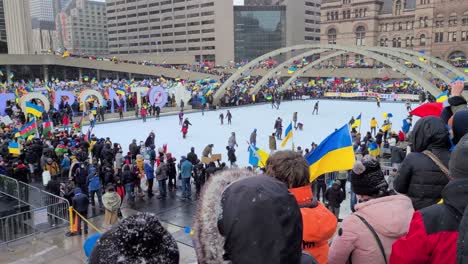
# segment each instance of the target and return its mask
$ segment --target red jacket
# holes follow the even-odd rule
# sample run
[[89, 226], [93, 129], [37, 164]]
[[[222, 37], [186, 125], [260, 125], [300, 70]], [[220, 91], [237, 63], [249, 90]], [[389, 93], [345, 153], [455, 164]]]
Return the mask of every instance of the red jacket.
[[390, 258], [390, 264], [404, 264], [408, 263], [415, 264], [421, 263], [446, 264], [456, 263], [458, 230], [462, 216], [468, 202], [468, 179], [457, 179], [452, 181], [442, 190], [442, 195], [444, 203], [430, 206], [414, 213], [409, 229], [408, 234], [398, 240], [393, 244], [392, 251]]

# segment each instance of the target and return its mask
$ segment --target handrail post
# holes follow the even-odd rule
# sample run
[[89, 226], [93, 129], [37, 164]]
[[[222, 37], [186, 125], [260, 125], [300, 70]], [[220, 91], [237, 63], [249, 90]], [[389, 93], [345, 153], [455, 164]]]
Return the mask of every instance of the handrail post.
[[69, 208], [69, 216], [70, 222], [69, 220], [70, 226], [70, 231], [72, 234], [74, 230], [73, 229], [74, 225], [73, 212], [73, 208], [71, 205]]

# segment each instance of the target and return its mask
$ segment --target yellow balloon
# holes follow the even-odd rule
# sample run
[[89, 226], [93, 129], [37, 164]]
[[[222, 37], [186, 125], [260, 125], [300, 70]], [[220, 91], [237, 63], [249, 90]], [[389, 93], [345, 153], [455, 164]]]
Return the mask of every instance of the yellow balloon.
[[383, 117], [386, 118], [388, 117], [388, 113], [383, 113]]

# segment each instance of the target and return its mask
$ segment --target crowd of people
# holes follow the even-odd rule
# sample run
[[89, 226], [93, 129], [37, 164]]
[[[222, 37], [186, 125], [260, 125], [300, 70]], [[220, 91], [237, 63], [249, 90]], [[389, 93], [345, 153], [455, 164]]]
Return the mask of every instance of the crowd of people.
[[[355, 263], [434, 263], [466, 261], [467, 255], [463, 240], [468, 216], [466, 212], [468, 168], [465, 161], [468, 153], [468, 113], [466, 100], [462, 97], [463, 83], [457, 82], [450, 87], [452, 95], [440, 117], [425, 117], [416, 122], [413, 129], [397, 134], [391, 132], [389, 120], [378, 129], [378, 124], [371, 121], [371, 130], [363, 138], [354, 128], [351, 133], [357, 161], [352, 170], [335, 172], [320, 177], [311, 183], [306, 156], [316, 148], [315, 144], [303, 151], [300, 147], [295, 151], [276, 151], [276, 144], [264, 168], [253, 168], [228, 170], [225, 163], [213, 156], [213, 144], [207, 145], [199, 158], [194, 147], [177, 161], [164, 145], [157, 148], [154, 132], [150, 133], [144, 142], [131, 141], [125, 154], [120, 143], [67, 129], [28, 140], [17, 137], [13, 125], [2, 125], [0, 173], [26, 183], [41, 179], [44, 171], [52, 175], [46, 186], [47, 191], [65, 198], [82, 217], [87, 218], [89, 207], [105, 212], [105, 224], [116, 225], [101, 237], [91, 254], [90, 263], [115, 262], [123, 257], [127, 263], [178, 263], [178, 250], [173, 238], [161, 225], [153, 214], [141, 214], [118, 221], [122, 216], [120, 209], [123, 203], [134, 206], [138, 199], [154, 199], [154, 189], [158, 190], [156, 199], [168, 199], [170, 193], [182, 189], [181, 199], [187, 201], [193, 198], [191, 188], [193, 180], [198, 205], [194, 225], [194, 243], [199, 263], [220, 263], [227, 260], [237, 263], [345, 263], [350, 260]], [[345, 217], [338, 227], [339, 209], [347, 194], [346, 183], [349, 179], [351, 186], [351, 206], [354, 213]], [[42, 116], [44, 120], [52, 119], [62, 125], [72, 112], [65, 100], [57, 112], [60, 117], [54, 117], [54, 113]], [[228, 160], [232, 168], [236, 167], [235, 150], [238, 146], [234, 132], [227, 142]], [[12, 110], [7, 112], [17, 124], [25, 124], [27, 117], [9, 105]], [[391, 161], [392, 175], [384, 175], [380, 160], [386, 153]], [[88, 234], [88, 225], [79, 218], [77, 232], [71, 235]], [[282, 140], [282, 122], [280, 118], [275, 123], [276, 134], [272, 135], [273, 139]], [[9, 150], [9, 142], [22, 143], [21, 154], [12, 154]], [[190, 124], [181, 111], [180, 120], [184, 137]], [[227, 118], [227, 124], [231, 123], [232, 115], [229, 111], [220, 117], [221, 125]], [[253, 131], [249, 143], [255, 145], [257, 131]], [[270, 100], [277, 103], [282, 95], [275, 93]], [[148, 240], [133, 239], [144, 234], [148, 235]], [[380, 151], [376, 156], [372, 149], [374, 143]], [[239, 98], [244, 92], [238, 90], [232, 95]], [[116, 245], [126, 244], [122, 250], [115, 250]], [[159, 111], [154, 109], [154, 115], [159, 117]], [[265, 100], [272, 95], [265, 93]], [[158, 188], [153, 187], [156, 178]]]

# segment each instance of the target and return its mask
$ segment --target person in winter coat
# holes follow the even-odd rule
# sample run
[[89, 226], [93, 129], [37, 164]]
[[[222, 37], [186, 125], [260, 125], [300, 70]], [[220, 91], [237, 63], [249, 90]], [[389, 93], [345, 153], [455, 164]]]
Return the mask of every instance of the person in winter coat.
[[125, 188], [125, 193], [127, 197], [127, 200], [130, 205], [134, 205], [134, 196], [135, 198], [134, 189], [134, 184], [137, 178], [135, 174], [131, 169], [130, 165], [124, 165], [123, 167], [122, 178], [122, 182]]
[[182, 127], [181, 131], [183, 135], [184, 140], [185, 139], [188, 132], [188, 130], [189, 126], [193, 125], [189, 122], [188, 118], [186, 118], [182, 125]]
[[452, 178], [442, 191], [443, 203], [430, 206], [415, 212], [411, 221], [408, 234], [398, 240], [393, 244], [392, 253], [390, 259], [390, 264], [423, 263], [452, 263], [463, 264], [468, 263], [468, 252], [466, 244], [468, 225], [468, 165], [466, 157], [468, 156], [468, 135], [465, 135], [456, 146], [452, 154], [449, 164], [449, 173]]
[[468, 133], [468, 109], [464, 110], [461, 110], [455, 113], [451, 119], [449, 120], [449, 124], [452, 130], [453, 136], [453, 144], [457, 144], [462, 137], [466, 134]]
[[[80, 188], [76, 188], [74, 191], [74, 196], [72, 202], [72, 206], [75, 211], [76, 211], [85, 218], [87, 218], [88, 212], [89, 201], [87, 196], [84, 194]], [[77, 233], [72, 233], [72, 235], [80, 235], [82, 234], [81, 229], [81, 222], [84, 222], [83, 230], [85, 235], [88, 234], [88, 226], [86, 222], [81, 219], [81, 217], [78, 217], [78, 226]]]
[[106, 143], [104, 146], [103, 151], [102, 149], [101, 155], [102, 161], [104, 165], [113, 166], [113, 162], [114, 158], [113, 152], [110, 144]]
[[226, 147], [227, 151], [228, 160], [229, 160], [231, 166], [232, 167], [230, 168], [237, 167], [235, 163], [237, 160], [237, 158], [235, 154], [235, 150], [234, 148]]
[[227, 112], [226, 117], [228, 121], [228, 125], [231, 125], [232, 117], [232, 115], [230, 111], [228, 109]]
[[49, 171], [51, 176], [56, 176], [60, 175], [60, 170], [59, 166], [56, 162], [51, 159], [53, 158], [47, 158], [47, 161], [43, 168], [43, 171]]
[[106, 187], [106, 193], [102, 196], [103, 204], [105, 209], [104, 222], [105, 225], [114, 225], [118, 220], [118, 214], [120, 207], [121, 203], [121, 199], [119, 195], [115, 192], [115, 187], [111, 184]]
[[101, 209], [103, 209], [102, 196], [102, 185], [101, 180], [97, 173], [95, 168], [90, 166], [89, 170], [89, 174], [90, 173], [87, 179], [87, 183], [89, 194], [90, 204], [91, 202], [92, 207], [95, 207], [95, 195], [97, 195], [99, 205]]
[[206, 179], [206, 171], [203, 164], [198, 161], [198, 162], [195, 166], [194, 164], [193, 172], [193, 176], [195, 184], [196, 190], [196, 199], [198, 199], [200, 195], [200, 192], [202, 188], [205, 183]]
[[167, 195], [167, 187], [168, 171], [168, 167], [166, 163], [167, 162], [161, 161], [160, 165], [159, 166], [156, 171], [156, 179], [158, 180], [159, 190], [159, 194], [158, 199], [165, 199]]
[[68, 175], [70, 170], [71, 162], [69, 157], [67, 153], [65, 154], [64, 155], [60, 165], [61, 169], [61, 177], [64, 178], [68, 178]]
[[198, 160], [198, 157], [195, 152], [195, 148], [193, 147], [192, 147], [190, 152], [187, 155], [187, 159], [194, 165], [196, 165]]
[[[147, 148], [148, 148], [153, 145], [155, 144], [155, 136], [154, 132], [150, 132], [150, 133], [145, 142], [144, 146]], [[144, 153], [139, 153], [142, 154]]]
[[[413, 152], [407, 155], [401, 164], [396, 178], [394, 182], [394, 189], [399, 193], [405, 194], [411, 198], [415, 211], [437, 203], [442, 199], [441, 194], [442, 190], [449, 181], [448, 177], [442, 170], [428, 155], [434, 155], [441, 162], [444, 167], [448, 167], [448, 162], [450, 158], [449, 147], [450, 149], [449, 133], [444, 123], [440, 118], [434, 117], [426, 117], [421, 119], [416, 123], [411, 136], [411, 141]], [[425, 151], [428, 151], [426, 155]]]
[[462, 95], [462, 94], [464, 90], [464, 82], [462, 81], [455, 81], [451, 86], [451, 96], [446, 102], [446, 104], [444, 104], [444, 108], [440, 116], [446, 124], [447, 124], [451, 117], [458, 112], [458, 111], [467, 109], [468, 105], [466, 100]]
[[370, 122], [370, 126], [372, 135], [376, 135], [376, 130], [378, 126], [377, 119], [376, 121], [375, 117], [373, 117]]
[[133, 139], [131, 144], [129, 146], [129, 150], [132, 156], [132, 160], [135, 160], [136, 159], [136, 155], [139, 154], [139, 147], [136, 142], [136, 139]]
[[220, 113], [219, 117], [221, 125], [225, 124], [224, 123], [224, 114], [222, 113]]
[[249, 143], [254, 146], [256, 146], [257, 130], [258, 129], [253, 129], [255, 130], [251, 133]]
[[[261, 176], [255, 176], [250, 172], [243, 170], [232, 170], [223, 172], [207, 182], [198, 204], [193, 227], [194, 231], [193, 239], [198, 263], [224, 263], [228, 261], [235, 263], [251, 264], [266, 263], [287, 264], [285, 263], [306, 264], [317, 263], [311, 255], [302, 252], [302, 222], [300, 210], [294, 198], [283, 183], [271, 177]], [[256, 240], [255, 246], [249, 246]]]
[[182, 125], [183, 123], [183, 119], [184, 115], [183, 110], [181, 110], [178, 115], [179, 119], [179, 125], [183, 126]]
[[296, 200], [299, 205], [302, 216], [303, 228], [302, 248], [312, 255], [321, 264], [326, 264], [329, 250], [328, 240], [332, 238], [336, 230], [337, 221], [333, 214], [321, 203], [314, 198], [309, 182], [310, 177], [308, 163], [302, 155], [292, 151], [280, 151], [271, 155], [267, 161], [266, 168], [266, 174], [273, 177], [282, 182], [288, 187], [290, 192], [295, 196]]
[[177, 171], [175, 163], [175, 158], [170, 157], [170, 158], [167, 159], [166, 167], [167, 165], [167, 173], [169, 184], [168, 182], [168, 187], [169, 191], [176, 191], [177, 187], [176, 182], [177, 175]]
[[275, 122], [274, 127], [274, 128], [276, 132], [276, 138], [277, 140], [281, 140], [282, 134], [282, 120], [279, 116]]
[[214, 145], [215, 144], [211, 144], [207, 145], [204, 149], [202, 153], [202, 157], [211, 157]]
[[123, 155], [123, 152], [120, 148], [115, 156], [115, 170], [117, 174], [121, 174], [122, 170], [122, 167], [125, 161], [125, 159]]
[[340, 208], [341, 204], [345, 199], [345, 194], [341, 188], [341, 185], [339, 181], [335, 181], [331, 187], [326, 190], [325, 194], [325, 198], [328, 202], [328, 209], [335, 215], [338, 220], [339, 218]]
[[270, 153], [274, 153], [272, 152], [276, 151], [277, 147], [275, 135], [275, 133], [274, 133], [270, 136], [269, 137], [269, 147]]
[[155, 195], [153, 195], [153, 190], [154, 172], [154, 168], [150, 161], [148, 160], [144, 160], [144, 170], [147, 182], [147, 193], [149, 198], [151, 198]]
[[182, 156], [181, 159], [181, 166], [180, 171], [182, 179], [182, 188], [183, 192], [182, 197], [187, 200], [191, 200], [191, 187], [190, 180], [192, 176], [192, 172], [193, 166], [191, 162], [186, 159], [186, 157]]
[[[328, 264], [357, 263], [368, 263], [379, 264], [388, 263], [388, 259], [391, 253], [393, 243], [398, 239], [406, 234], [414, 211], [410, 199], [403, 195], [394, 195], [388, 192], [388, 186], [378, 161], [374, 158], [370, 156], [365, 156], [362, 160], [355, 163], [351, 176], [351, 185], [353, 190], [356, 194], [359, 203], [354, 206], [355, 212], [344, 219], [338, 232], [338, 236], [333, 239], [328, 258]], [[372, 235], [374, 231], [378, 236]], [[378, 240], [382, 245], [381, 249]]]
[[179, 252], [177, 243], [171, 235], [161, 224], [156, 216], [150, 213], [139, 213], [125, 219], [118, 225], [103, 234], [96, 243], [89, 258], [89, 264], [96, 264], [123, 263], [139, 263], [156, 264], [160, 263], [169, 264], [179, 264]]
[[230, 137], [229, 138], [228, 143], [228, 147], [232, 149], [233, 149], [238, 146], [236, 139], [236, 137], [235, 132], [232, 132]]
[[69, 122], [70, 124], [68, 117], [67, 113], [66, 115], [65, 113], [62, 118], [62, 124], [64, 127], [65, 131], [67, 131], [68, 133], [69, 129]]
[[145, 106], [142, 106], [141, 109], [140, 114], [144, 123], [146, 122], [146, 118], [148, 113], [147, 110]]

